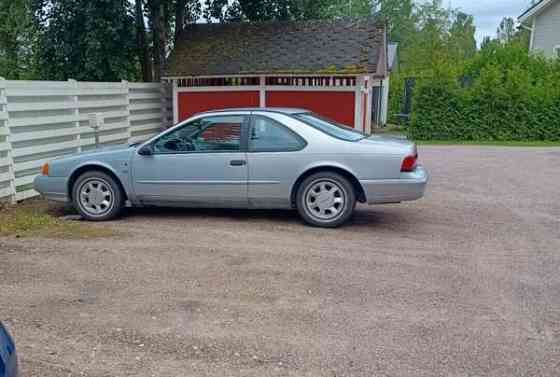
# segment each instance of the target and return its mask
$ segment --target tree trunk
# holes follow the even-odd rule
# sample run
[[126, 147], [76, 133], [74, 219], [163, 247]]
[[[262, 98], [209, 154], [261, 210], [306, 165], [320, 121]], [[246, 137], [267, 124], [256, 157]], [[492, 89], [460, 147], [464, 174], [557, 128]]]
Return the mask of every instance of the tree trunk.
[[154, 70], [154, 81], [160, 81], [164, 73], [164, 68], [166, 57], [166, 29], [164, 19], [164, 14], [163, 3], [159, 0], [149, 0], [150, 11], [152, 28], [153, 44]]
[[152, 63], [150, 53], [148, 47], [146, 35], [145, 24], [143, 10], [143, 0], [135, 0], [135, 16], [136, 30], [137, 42], [138, 54], [141, 66], [142, 72], [142, 78], [144, 82], [150, 82], [153, 80], [152, 69]]
[[177, 0], [176, 2], [175, 15], [175, 34], [174, 38], [176, 44], [177, 41], [179, 36], [184, 29], [185, 22], [186, 0]]

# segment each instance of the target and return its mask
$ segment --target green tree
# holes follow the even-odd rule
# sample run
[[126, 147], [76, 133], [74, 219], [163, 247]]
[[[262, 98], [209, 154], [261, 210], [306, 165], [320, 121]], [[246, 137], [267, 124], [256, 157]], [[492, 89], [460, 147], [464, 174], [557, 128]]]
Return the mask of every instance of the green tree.
[[496, 41], [489, 36], [485, 36], [482, 41], [481, 44], [480, 49], [483, 50], [490, 48], [490, 46]]
[[413, 0], [378, 0], [374, 5], [376, 15], [384, 19], [387, 23], [389, 39], [394, 42], [398, 42], [401, 46], [401, 48], [406, 48], [405, 46], [414, 34], [416, 30], [416, 18], [414, 12], [415, 8]]
[[429, 2], [423, 3], [416, 7], [415, 12], [417, 18], [416, 27], [416, 32], [412, 43], [410, 43], [407, 51], [401, 51], [403, 55], [408, 57], [403, 63], [404, 69], [415, 75], [421, 72], [431, 72], [434, 67], [449, 61], [448, 38], [448, 33], [451, 23], [450, 10], [444, 9], [441, 5], [441, 0], [432, 0]]
[[[202, 13], [201, 3], [197, 0], [146, 0], [145, 9], [150, 31], [152, 47], [151, 52], [153, 63], [153, 72], [155, 81], [159, 81], [163, 74], [164, 68], [168, 55], [177, 39], [183, 32], [186, 25], [196, 22], [200, 17]], [[145, 49], [140, 55], [146, 56]]]
[[453, 12], [454, 19], [449, 31], [449, 47], [453, 58], [463, 60], [471, 57], [475, 55], [477, 49], [476, 45], [475, 34], [476, 29], [473, 16], [460, 11]]
[[497, 37], [500, 42], [506, 43], [510, 41], [514, 38], [515, 34], [515, 23], [512, 17], [504, 17], [501, 21], [497, 29]]
[[344, 1], [334, 1], [324, 2], [322, 5], [322, 13], [324, 17], [332, 18], [335, 17], [363, 17], [368, 16], [373, 14], [375, 7], [375, 3], [370, 0], [348, 0]]
[[0, 76], [9, 79], [26, 79], [33, 78], [35, 73], [34, 56], [34, 32], [32, 20], [31, 4], [29, 0], [0, 0], [0, 34]]
[[146, 30], [144, 8], [144, 4], [143, 0], [135, 0], [135, 15], [136, 33], [136, 37], [138, 56], [140, 62], [142, 75], [142, 80], [146, 82], [151, 82], [153, 79], [153, 74], [152, 57], [150, 52], [148, 39], [146, 34]]
[[[340, 9], [348, 9], [348, 2], [345, 2], [345, 7], [337, 7], [338, 1], [326, 0], [237, 0], [233, 1], [223, 0], [206, 0], [206, 9], [204, 13], [206, 19], [211, 22], [214, 21], [222, 22], [235, 21], [248, 21], [252, 22], [278, 20], [309, 19], [314, 19], [330, 17], [333, 15], [345, 15]], [[351, 0], [350, 3], [355, 3], [355, 11], [362, 4], [369, 1], [364, 0]]]
[[126, 0], [35, 0], [35, 21], [39, 32], [37, 49], [42, 78], [53, 80], [65, 80], [71, 78], [78, 80], [105, 81], [117, 81], [123, 79], [135, 80], [138, 76], [135, 42], [135, 25], [130, 3]]
[[[458, 10], [442, 8], [442, 0], [432, 0], [422, 3], [412, 3], [407, 0], [385, 0], [386, 4], [381, 4], [380, 12], [388, 21], [390, 33], [390, 40], [399, 42], [400, 69], [406, 74], [415, 75], [425, 72], [431, 72], [433, 67], [439, 64], [443, 64], [451, 66], [459, 64], [466, 59], [473, 56], [476, 52], [474, 17]], [[394, 8], [387, 8], [390, 4]], [[386, 7], [384, 12], [382, 6]]]

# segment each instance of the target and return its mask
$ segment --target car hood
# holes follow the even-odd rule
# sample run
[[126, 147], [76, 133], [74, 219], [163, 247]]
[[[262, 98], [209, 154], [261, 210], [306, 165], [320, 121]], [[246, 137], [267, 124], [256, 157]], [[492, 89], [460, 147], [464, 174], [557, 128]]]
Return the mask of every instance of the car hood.
[[105, 146], [94, 150], [75, 153], [70, 155], [57, 158], [52, 161], [55, 161], [69, 158], [84, 157], [92, 157], [100, 155], [104, 155], [110, 153], [129, 150], [133, 150], [137, 148], [137, 145], [121, 144], [123, 145]]

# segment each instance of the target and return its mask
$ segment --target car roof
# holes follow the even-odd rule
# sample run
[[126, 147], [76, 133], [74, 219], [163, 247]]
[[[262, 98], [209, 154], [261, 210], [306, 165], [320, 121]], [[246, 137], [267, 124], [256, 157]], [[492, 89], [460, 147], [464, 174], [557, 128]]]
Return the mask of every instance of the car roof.
[[202, 114], [214, 113], [219, 112], [228, 112], [247, 111], [254, 112], [252, 111], [267, 112], [271, 112], [284, 114], [289, 115], [305, 113], [309, 113], [310, 111], [306, 109], [298, 108], [269, 107], [247, 107], [243, 108], [230, 108], [215, 110], [206, 111], [201, 113]]

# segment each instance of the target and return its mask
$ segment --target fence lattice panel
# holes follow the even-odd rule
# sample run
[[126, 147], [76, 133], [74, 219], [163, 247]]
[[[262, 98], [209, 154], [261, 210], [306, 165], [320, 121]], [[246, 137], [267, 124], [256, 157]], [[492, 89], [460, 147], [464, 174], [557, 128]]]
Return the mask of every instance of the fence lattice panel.
[[32, 182], [45, 162], [54, 158], [82, 151], [92, 150], [96, 147], [94, 130], [89, 126], [89, 118], [92, 113], [101, 113], [104, 123], [99, 133], [99, 147], [144, 141], [169, 125], [170, 114], [167, 84], [151, 83], [105, 82], [79, 82], [72, 80], [61, 82], [37, 81], [12, 81], [0, 79], [0, 200], [22, 200], [38, 194], [32, 189]]

